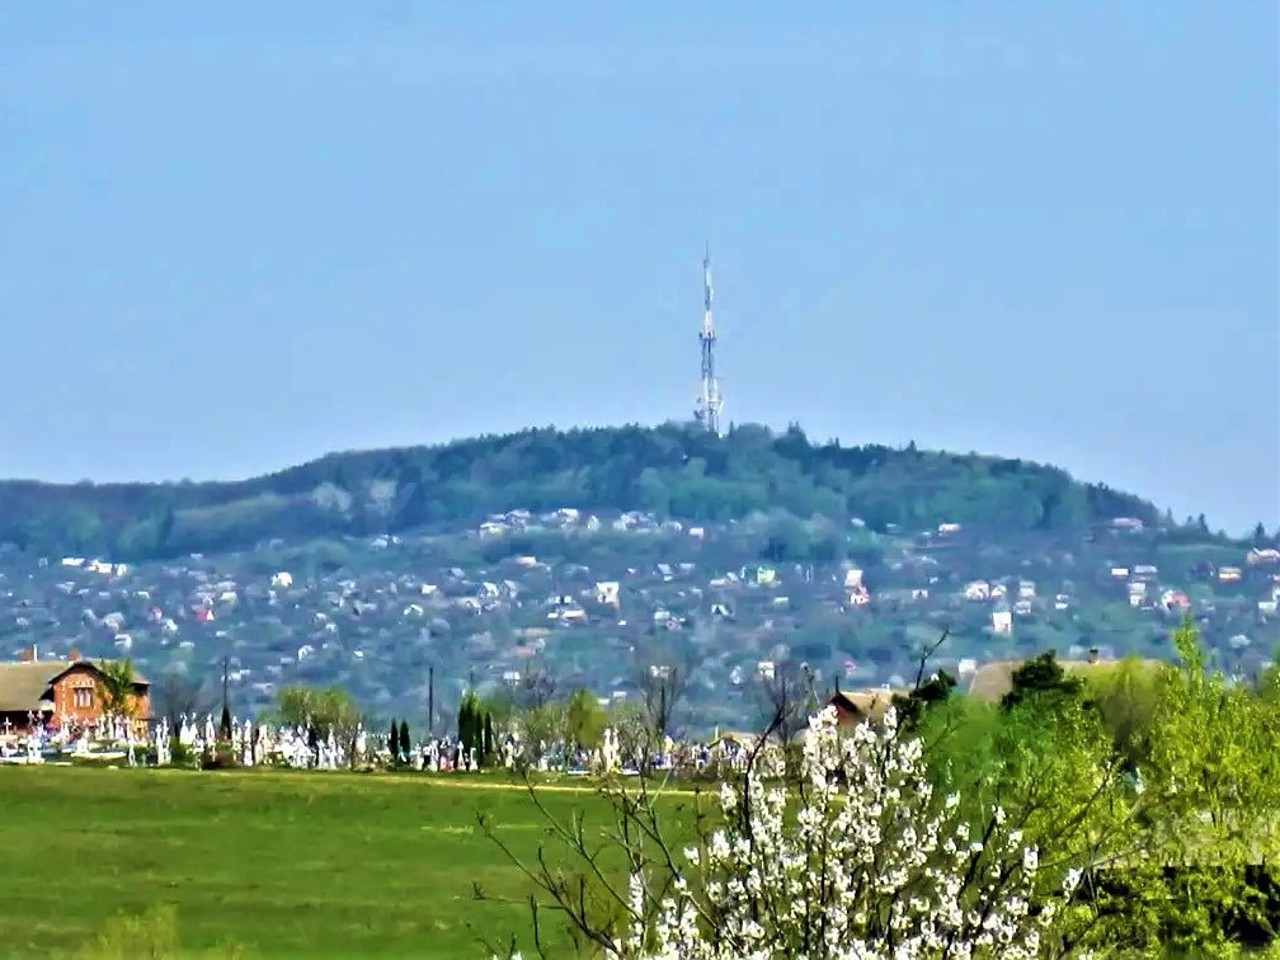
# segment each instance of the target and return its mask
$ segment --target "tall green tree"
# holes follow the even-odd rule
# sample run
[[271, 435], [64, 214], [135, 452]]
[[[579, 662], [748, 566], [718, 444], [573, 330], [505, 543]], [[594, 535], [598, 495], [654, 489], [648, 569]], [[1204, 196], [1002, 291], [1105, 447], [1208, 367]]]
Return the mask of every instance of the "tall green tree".
[[348, 746], [349, 755], [353, 755], [351, 748], [364, 718], [361, 711], [347, 691], [337, 687], [322, 689], [299, 684], [285, 687], [278, 693], [276, 705], [269, 715], [274, 722], [284, 726], [308, 729], [308, 738], [314, 747], [319, 740], [326, 740], [331, 735]]
[[1157, 687], [1160, 681], [1160, 672], [1150, 664], [1135, 658], [1128, 658], [1104, 671], [1094, 671], [1085, 679], [1086, 697], [1099, 714], [1105, 727], [1112, 735], [1116, 751], [1125, 760], [1126, 769], [1133, 772], [1148, 754], [1159, 697]]
[[1059, 702], [1078, 698], [1084, 690], [1083, 683], [1080, 678], [1069, 675], [1058, 661], [1055, 652], [1050, 650], [1024, 662], [1013, 671], [1011, 689], [1001, 700], [1002, 708], [1012, 710], [1028, 699], [1035, 698], [1042, 702]]
[[1146, 838], [1147, 861], [1165, 868], [1137, 871], [1133, 884], [1147, 910], [1133, 917], [1134, 927], [1153, 941], [1160, 937], [1177, 950], [1193, 948], [1206, 956], [1229, 956], [1237, 948], [1227, 918], [1234, 918], [1235, 924], [1275, 925], [1264, 916], [1266, 878], [1258, 867], [1280, 863], [1280, 713], [1260, 690], [1230, 681], [1220, 670], [1208, 670], [1197, 631], [1189, 621], [1175, 632], [1173, 640], [1182, 664], [1162, 669], [1148, 752], [1138, 771], [1154, 808]]
[[522, 740], [528, 745], [534, 755], [545, 746], [549, 748], [552, 744], [565, 739], [566, 721], [566, 705], [563, 701], [554, 700], [524, 711], [519, 715], [518, 724]]
[[590, 750], [599, 747], [608, 721], [607, 714], [596, 696], [586, 689], [577, 689], [570, 698], [565, 711], [565, 732], [568, 743], [579, 748]]
[[135, 685], [137, 677], [131, 659], [116, 661], [108, 661], [97, 664], [98, 674], [96, 678], [98, 691], [103, 704], [103, 714], [109, 717], [131, 718], [135, 712], [136, 702], [134, 698]]
[[471, 730], [471, 715], [473, 702], [470, 693], [464, 697], [459, 706], [457, 721], [457, 738], [460, 745], [464, 750], [468, 748]]
[[906, 694], [893, 694], [892, 701], [898, 716], [898, 720], [903, 729], [909, 731], [915, 730], [922, 720], [924, 713], [931, 708], [947, 701], [957, 685], [956, 679], [945, 670], [938, 670], [927, 680], [922, 679]]
[[458, 740], [463, 749], [469, 754], [473, 749], [479, 758], [484, 752], [484, 734], [486, 713], [483, 703], [473, 692], [469, 692], [460, 704], [458, 718]]

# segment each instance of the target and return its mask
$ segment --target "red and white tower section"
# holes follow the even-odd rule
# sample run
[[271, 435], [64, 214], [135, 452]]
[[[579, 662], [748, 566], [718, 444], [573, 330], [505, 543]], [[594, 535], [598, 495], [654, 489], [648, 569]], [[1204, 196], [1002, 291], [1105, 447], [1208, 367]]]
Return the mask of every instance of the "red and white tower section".
[[695, 418], [703, 427], [717, 435], [721, 433], [721, 411], [725, 402], [716, 376], [715, 355], [716, 333], [712, 308], [713, 294], [711, 272], [711, 260], [708, 248], [703, 261], [704, 275], [704, 312], [702, 328], [699, 337], [701, 345], [701, 386], [695, 409]]

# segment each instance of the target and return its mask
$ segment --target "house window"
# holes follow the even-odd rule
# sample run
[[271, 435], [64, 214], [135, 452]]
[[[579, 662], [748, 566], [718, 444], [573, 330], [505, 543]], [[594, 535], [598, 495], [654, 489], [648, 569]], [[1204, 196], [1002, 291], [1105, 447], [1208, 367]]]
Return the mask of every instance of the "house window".
[[93, 692], [92, 688], [87, 687], [83, 688], [77, 688], [73, 690], [73, 704], [75, 708], [82, 709], [90, 709], [93, 705]]

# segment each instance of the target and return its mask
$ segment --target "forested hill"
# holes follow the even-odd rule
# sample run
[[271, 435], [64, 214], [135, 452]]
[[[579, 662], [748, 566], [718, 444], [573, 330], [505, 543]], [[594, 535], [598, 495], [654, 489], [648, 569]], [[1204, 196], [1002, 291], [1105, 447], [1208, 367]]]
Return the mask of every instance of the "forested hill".
[[31, 481], [0, 481], [0, 541], [51, 555], [98, 555], [137, 560], [250, 547], [264, 540], [389, 532], [426, 525], [475, 522], [489, 514], [523, 507], [535, 511], [567, 507], [596, 511], [642, 510], [673, 518], [708, 521], [736, 519], [760, 511], [785, 511], [800, 517], [860, 518], [874, 530], [893, 524], [915, 530], [949, 522], [1014, 533], [1035, 530], [1076, 531], [1123, 515], [1158, 522], [1152, 504], [1103, 486], [1078, 483], [1062, 470], [1019, 460], [883, 447], [811, 443], [796, 426], [781, 434], [753, 425], [738, 426], [722, 439], [680, 424], [561, 431], [549, 428], [458, 441], [439, 446], [334, 454], [272, 474], [237, 482], [56, 485]]

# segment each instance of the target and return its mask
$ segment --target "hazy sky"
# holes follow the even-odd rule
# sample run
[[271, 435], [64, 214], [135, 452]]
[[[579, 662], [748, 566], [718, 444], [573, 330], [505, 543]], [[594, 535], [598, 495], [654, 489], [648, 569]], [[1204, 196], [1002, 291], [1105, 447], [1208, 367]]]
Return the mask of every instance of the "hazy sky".
[[339, 449], [437, 441], [540, 424], [652, 423], [689, 415], [697, 386], [702, 246], [713, 245], [726, 419], [803, 424], [811, 436], [975, 450], [1046, 460], [1236, 531], [1259, 519], [1280, 523], [1280, 302], [1277, 173], [1277, 14], [1274, 2], [988, 3], [407, 3], [106, 3], [86, 1], [0, 5], [0, 475], [66, 480], [246, 476]]

